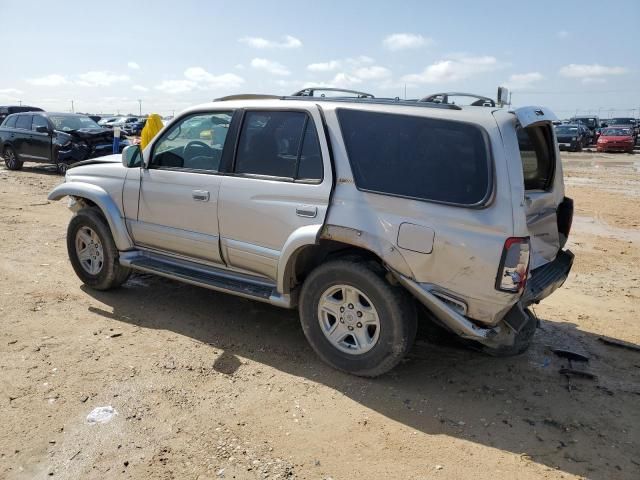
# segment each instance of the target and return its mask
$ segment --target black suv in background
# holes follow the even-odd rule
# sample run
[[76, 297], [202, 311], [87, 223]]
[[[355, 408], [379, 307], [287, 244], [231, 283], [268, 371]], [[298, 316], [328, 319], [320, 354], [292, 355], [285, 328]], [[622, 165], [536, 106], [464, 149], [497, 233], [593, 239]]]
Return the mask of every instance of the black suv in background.
[[600, 127], [600, 120], [598, 116], [576, 116], [570, 119], [570, 123], [573, 124], [579, 123], [585, 126], [589, 129], [590, 135], [590, 139], [589, 143], [595, 143], [597, 137], [596, 133]]
[[576, 152], [582, 150], [582, 148], [589, 145], [590, 137], [590, 130], [582, 124], [577, 123], [575, 124], [566, 124], [556, 125], [555, 129], [558, 145], [560, 150], [567, 150]]
[[[37, 112], [10, 114], [0, 126], [0, 152], [3, 156], [7, 167], [11, 170], [20, 170], [25, 162], [51, 163], [56, 165], [59, 172], [64, 173], [70, 164], [83, 160], [113, 153], [113, 131], [101, 127], [93, 120], [85, 115], [66, 113]], [[130, 143], [124, 139], [120, 144], [120, 151]]]
[[27, 112], [39, 111], [43, 111], [41, 108], [37, 107], [18, 105], [20, 106], [0, 106], [0, 125], [7, 116], [14, 113]]

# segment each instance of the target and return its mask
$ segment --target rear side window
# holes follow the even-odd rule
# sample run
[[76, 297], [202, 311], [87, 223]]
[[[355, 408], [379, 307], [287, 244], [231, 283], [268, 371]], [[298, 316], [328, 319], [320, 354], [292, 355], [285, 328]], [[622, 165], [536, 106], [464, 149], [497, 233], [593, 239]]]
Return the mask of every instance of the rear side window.
[[321, 154], [314, 121], [305, 112], [273, 111], [248, 111], [245, 115], [236, 155], [235, 172], [242, 174], [250, 174], [317, 182], [322, 180], [323, 171]]
[[517, 127], [517, 134], [522, 164], [524, 178], [525, 190], [546, 190], [550, 188], [553, 178], [555, 163], [555, 151], [552, 131], [550, 125], [539, 125], [525, 128]]
[[459, 122], [413, 116], [340, 109], [338, 115], [356, 185], [360, 189], [369, 191], [438, 202], [470, 206], [481, 204], [489, 196], [491, 172], [488, 143], [481, 129], [473, 125]]
[[16, 128], [30, 130], [31, 128], [32, 116], [30, 115], [19, 115], [17, 119], [16, 124]]
[[14, 128], [15, 128], [17, 119], [19, 117], [15, 116], [9, 116], [4, 123], [3, 127]]

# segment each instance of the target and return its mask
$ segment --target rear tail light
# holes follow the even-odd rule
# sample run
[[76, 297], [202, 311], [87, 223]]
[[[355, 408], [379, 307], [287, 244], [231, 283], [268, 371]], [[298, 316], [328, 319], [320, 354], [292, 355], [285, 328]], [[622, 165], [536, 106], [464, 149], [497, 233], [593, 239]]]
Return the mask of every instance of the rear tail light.
[[514, 293], [521, 292], [524, 288], [526, 284], [528, 274], [530, 254], [529, 238], [515, 237], [509, 237], [505, 242], [497, 278], [496, 281], [496, 289], [502, 291]]

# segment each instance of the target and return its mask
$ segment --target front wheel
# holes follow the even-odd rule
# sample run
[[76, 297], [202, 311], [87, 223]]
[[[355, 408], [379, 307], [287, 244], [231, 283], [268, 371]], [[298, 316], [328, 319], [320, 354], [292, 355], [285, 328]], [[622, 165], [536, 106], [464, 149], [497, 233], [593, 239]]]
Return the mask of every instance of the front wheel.
[[118, 251], [110, 231], [109, 227], [101, 213], [96, 208], [83, 208], [71, 219], [67, 232], [67, 246], [69, 258], [78, 277], [87, 285], [97, 290], [106, 290], [117, 287], [126, 281], [130, 274], [130, 269], [119, 264]]
[[322, 360], [335, 368], [358, 376], [375, 377], [392, 369], [405, 355], [414, 343], [417, 326], [417, 316], [413, 300], [401, 287], [390, 285], [376, 266], [350, 261], [338, 260], [324, 264], [312, 272], [305, 281], [301, 292], [299, 309], [302, 328], [309, 343]]
[[23, 167], [23, 162], [19, 160], [15, 152], [12, 147], [6, 147], [4, 153], [4, 159], [6, 167], [10, 170], [19, 170]]

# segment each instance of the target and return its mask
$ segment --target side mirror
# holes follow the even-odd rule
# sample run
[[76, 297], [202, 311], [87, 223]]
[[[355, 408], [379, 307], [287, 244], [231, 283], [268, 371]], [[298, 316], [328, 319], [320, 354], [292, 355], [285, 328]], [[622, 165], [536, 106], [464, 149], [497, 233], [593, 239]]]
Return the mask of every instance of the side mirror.
[[122, 156], [122, 163], [125, 168], [131, 168], [140, 167], [142, 163], [142, 152], [139, 145], [129, 145], [123, 149]]
[[37, 126], [36, 128], [36, 132], [41, 133], [50, 133], [50, 131], [48, 127], [46, 126]]

